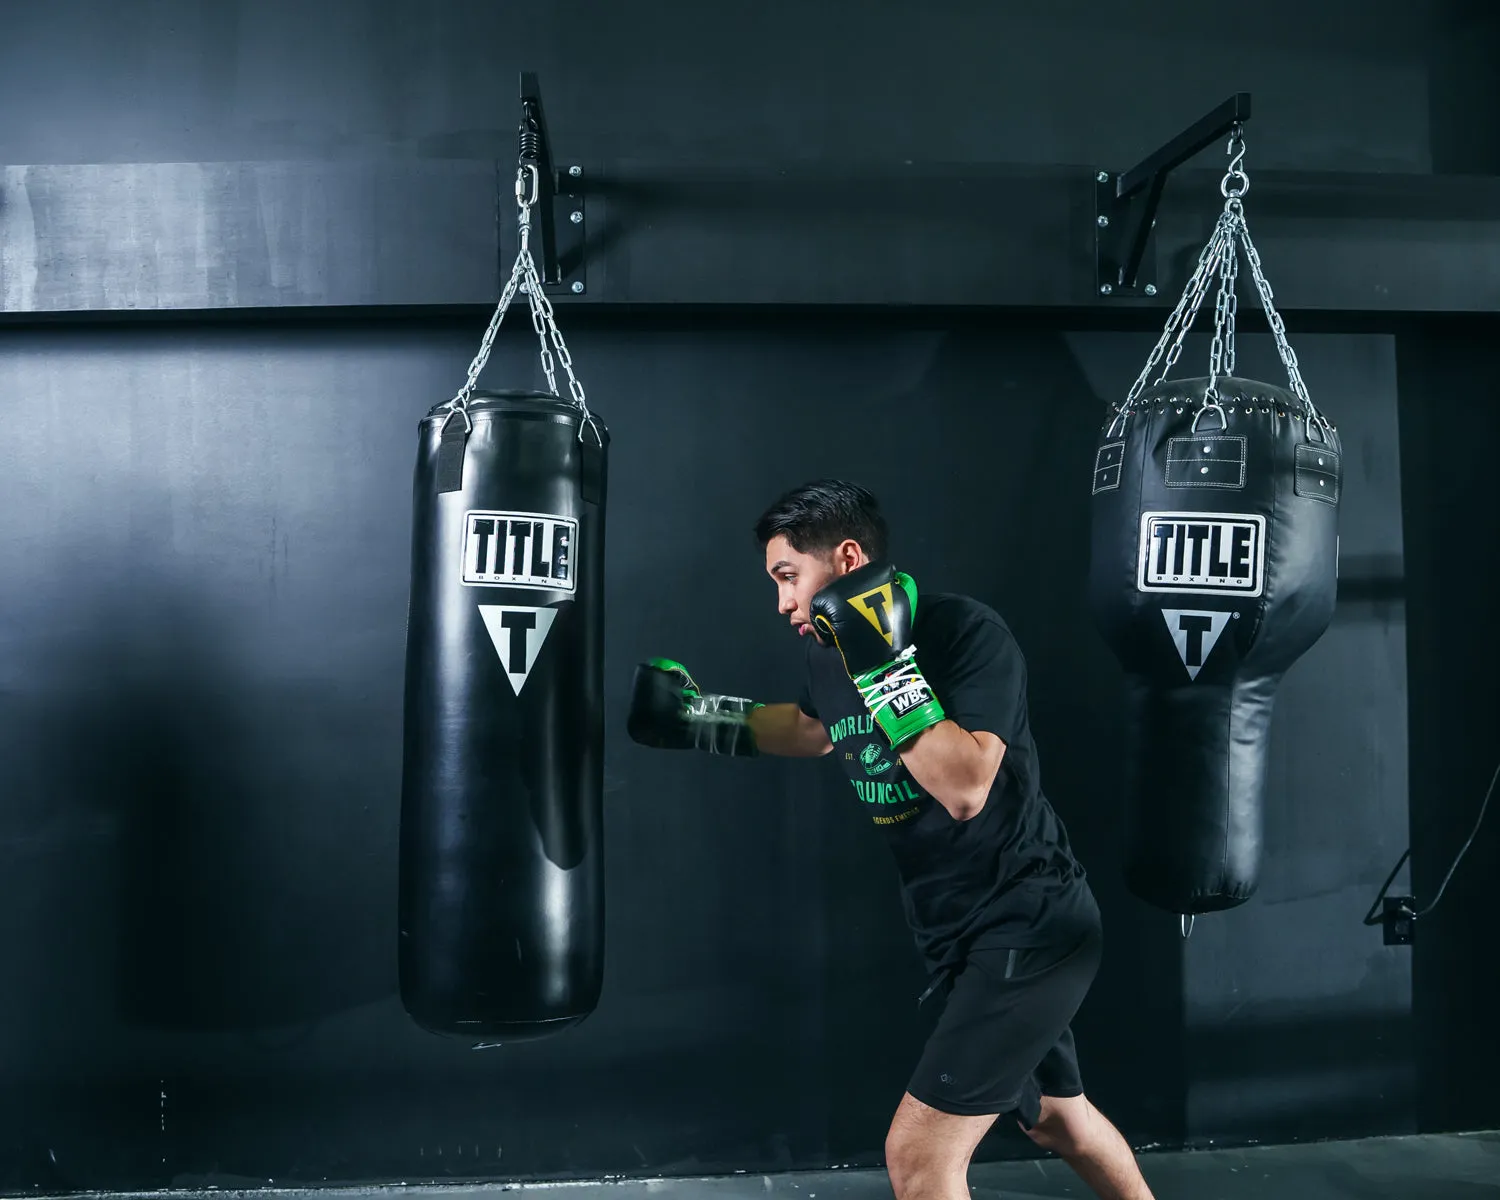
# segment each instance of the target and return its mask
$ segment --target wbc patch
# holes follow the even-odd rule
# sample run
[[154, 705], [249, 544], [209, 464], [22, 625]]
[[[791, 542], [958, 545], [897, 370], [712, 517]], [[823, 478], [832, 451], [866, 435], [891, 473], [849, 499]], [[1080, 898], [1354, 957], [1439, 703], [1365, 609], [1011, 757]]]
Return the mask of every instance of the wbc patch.
[[917, 688], [901, 691], [892, 697], [890, 706], [897, 716], [903, 716], [923, 704], [930, 703], [931, 697], [926, 689]]
[[1138, 591], [1190, 593], [1259, 597], [1264, 591], [1266, 519], [1262, 515], [1195, 512], [1146, 512], [1142, 514], [1137, 579]]
[[573, 566], [577, 534], [577, 520], [560, 515], [543, 513], [471, 510], [465, 514], [462, 583], [472, 586], [498, 586], [575, 592], [576, 582]]

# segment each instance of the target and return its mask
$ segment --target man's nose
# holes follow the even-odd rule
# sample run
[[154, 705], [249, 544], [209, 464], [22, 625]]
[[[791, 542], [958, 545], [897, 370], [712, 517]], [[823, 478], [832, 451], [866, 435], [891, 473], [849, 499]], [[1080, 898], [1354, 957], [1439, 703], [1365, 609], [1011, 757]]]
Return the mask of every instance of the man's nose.
[[782, 597], [778, 607], [780, 613], [788, 615], [794, 611], [796, 607], [796, 600], [794, 595], [788, 594]]

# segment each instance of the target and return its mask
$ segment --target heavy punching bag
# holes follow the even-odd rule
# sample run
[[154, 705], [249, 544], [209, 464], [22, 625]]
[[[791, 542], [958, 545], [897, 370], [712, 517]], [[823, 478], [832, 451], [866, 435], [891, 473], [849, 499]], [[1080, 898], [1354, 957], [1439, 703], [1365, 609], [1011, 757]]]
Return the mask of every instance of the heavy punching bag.
[[[604, 947], [602, 811], [603, 693], [602, 617], [608, 434], [589, 411], [564, 351], [574, 402], [558, 399], [546, 341], [563, 346], [526, 246], [524, 206], [522, 252], [463, 393], [430, 411], [421, 423], [415, 475], [399, 867], [399, 973], [402, 1002], [413, 1020], [430, 1031], [501, 1043], [545, 1037], [579, 1023], [593, 1011], [601, 993]], [[503, 313], [521, 280], [526, 280], [552, 392], [474, 390]]]
[[[1261, 868], [1270, 722], [1280, 678], [1324, 633], [1335, 607], [1341, 452], [1337, 431], [1311, 403], [1242, 216], [1243, 175], [1236, 167], [1226, 179], [1226, 212], [1146, 369], [1100, 434], [1093, 479], [1089, 598], [1095, 621], [1126, 673], [1126, 750], [1121, 783], [1127, 814], [1126, 885], [1138, 898], [1185, 917], [1234, 907], [1254, 894]], [[1293, 387], [1289, 389], [1234, 376], [1235, 238], [1242, 240]], [[1221, 283], [1210, 376], [1144, 386], [1175, 331], [1171, 365], [1214, 273]]]
[[422, 421], [415, 484], [400, 850], [400, 982], [404, 1007], [419, 1024], [433, 1031], [512, 1041], [544, 1035], [576, 1023], [592, 1011], [600, 994], [603, 955], [602, 798], [602, 604], [606, 435], [597, 418], [579, 439], [581, 418], [573, 406], [543, 393], [476, 393], [466, 409], [473, 428], [464, 441], [462, 488], [442, 491], [444, 430], [464, 429], [442, 405]]

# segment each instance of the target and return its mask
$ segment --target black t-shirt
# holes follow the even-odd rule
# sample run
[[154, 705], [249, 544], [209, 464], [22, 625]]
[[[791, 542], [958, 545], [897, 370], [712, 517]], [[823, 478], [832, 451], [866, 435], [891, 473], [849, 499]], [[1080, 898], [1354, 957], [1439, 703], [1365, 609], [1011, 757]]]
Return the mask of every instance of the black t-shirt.
[[1072, 854], [1065, 827], [1043, 793], [1028, 717], [1026, 664], [1013, 634], [993, 609], [964, 595], [922, 594], [919, 599], [912, 635], [918, 665], [950, 720], [968, 732], [993, 732], [1007, 747], [984, 808], [969, 821], [958, 821], [910, 775], [868, 713], [835, 647], [820, 645], [808, 634], [807, 679], [799, 706], [823, 723], [833, 743], [832, 753], [853, 784], [857, 803], [868, 814], [895, 856], [908, 921], [930, 969], [950, 966], [975, 945], [1032, 948], [1073, 942], [1100, 919], [1084, 870]]

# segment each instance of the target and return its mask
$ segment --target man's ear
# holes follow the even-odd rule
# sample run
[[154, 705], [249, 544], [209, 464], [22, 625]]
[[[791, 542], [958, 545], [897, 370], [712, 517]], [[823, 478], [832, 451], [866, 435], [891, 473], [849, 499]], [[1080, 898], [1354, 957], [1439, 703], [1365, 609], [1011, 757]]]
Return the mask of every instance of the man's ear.
[[847, 539], [836, 547], [833, 553], [834, 561], [834, 568], [836, 575], [843, 575], [852, 572], [870, 561], [857, 541], [853, 539]]

